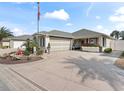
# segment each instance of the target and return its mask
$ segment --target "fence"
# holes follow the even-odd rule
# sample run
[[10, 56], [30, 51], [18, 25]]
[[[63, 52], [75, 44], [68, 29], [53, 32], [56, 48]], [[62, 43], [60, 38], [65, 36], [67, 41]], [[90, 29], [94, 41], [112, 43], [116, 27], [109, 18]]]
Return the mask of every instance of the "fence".
[[124, 40], [112, 40], [110, 43], [110, 45], [113, 50], [117, 50], [124, 51]]

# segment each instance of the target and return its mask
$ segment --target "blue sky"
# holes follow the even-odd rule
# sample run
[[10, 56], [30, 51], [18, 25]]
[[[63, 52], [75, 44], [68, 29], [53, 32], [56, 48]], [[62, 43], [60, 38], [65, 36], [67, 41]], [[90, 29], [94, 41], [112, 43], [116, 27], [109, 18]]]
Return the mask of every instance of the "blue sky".
[[[69, 32], [73, 32], [84, 28], [93, 30], [99, 32], [109, 34], [114, 30], [116, 29], [122, 31], [120, 30], [124, 30], [124, 3], [99, 3], [93, 2], [95, 3], [86, 2], [75, 3], [67, 2], [59, 3], [51, 2], [44, 3], [46, 2], [41, 2], [40, 5], [40, 10], [41, 14], [40, 21], [40, 31], [47, 31], [55, 29], [64, 31]], [[37, 3], [23, 3], [19, 2], [3, 3], [1, 1], [0, 6], [0, 26], [5, 26], [11, 30], [15, 35], [30, 34], [37, 32]]]

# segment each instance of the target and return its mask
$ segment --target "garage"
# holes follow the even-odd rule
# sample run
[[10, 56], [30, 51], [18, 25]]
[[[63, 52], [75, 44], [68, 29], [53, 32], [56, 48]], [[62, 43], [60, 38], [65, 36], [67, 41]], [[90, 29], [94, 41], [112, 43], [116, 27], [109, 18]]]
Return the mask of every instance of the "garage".
[[18, 48], [22, 46], [25, 42], [26, 41], [13, 41], [13, 48]]
[[51, 51], [55, 51], [64, 50], [69, 50], [71, 46], [71, 40], [73, 40], [68, 38], [54, 37], [50, 37], [50, 39]]
[[20, 35], [22, 36], [17, 36], [6, 38], [5, 37], [2, 41], [2, 44], [3, 46], [7, 46], [11, 48], [19, 48], [25, 43], [27, 39], [33, 40], [33, 36], [31, 35]]

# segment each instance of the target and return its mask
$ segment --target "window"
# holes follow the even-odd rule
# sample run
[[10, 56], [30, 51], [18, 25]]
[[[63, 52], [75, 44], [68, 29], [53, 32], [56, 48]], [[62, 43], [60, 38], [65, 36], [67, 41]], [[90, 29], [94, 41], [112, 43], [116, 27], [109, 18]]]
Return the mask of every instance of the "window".
[[106, 45], [106, 38], [103, 37], [103, 47], [107, 46]]
[[90, 40], [90, 44], [97, 44], [97, 38], [91, 38]]

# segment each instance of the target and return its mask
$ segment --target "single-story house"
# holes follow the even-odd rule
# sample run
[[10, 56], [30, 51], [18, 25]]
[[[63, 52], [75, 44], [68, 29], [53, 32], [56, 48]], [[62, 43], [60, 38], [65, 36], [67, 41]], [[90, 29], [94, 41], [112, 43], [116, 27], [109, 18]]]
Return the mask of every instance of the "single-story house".
[[19, 48], [24, 44], [27, 39], [33, 40], [33, 36], [31, 35], [20, 35], [22, 36], [17, 36], [13, 37], [3, 38], [2, 42], [2, 46], [7, 46], [11, 48]]
[[[21, 47], [28, 38], [31, 40], [35, 39], [35, 40], [39, 45], [40, 46], [44, 48], [46, 50], [47, 50], [48, 44], [49, 42], [51, 47], [51, 51], [52, 51], [69, 50], [82, 48], [83, 51], [85, 49], [91, 45], [95, 45], [100, 46], [104, 49], [104, 48], [108, 48], [111, 47], [111, 42], [113, 39], [113, 38], [105, 34], [93, 31], [86, 29], [83, 29], [76, 31], [72, 33], [62, 31], [54, 30], [47, 32], [48, 31], [44, 31], [37, 33], [36, 33], [32, 35], [24, 35], [12, 37], [6, 38], [5, 37], [2, 41], [2, 45], [5, 46], [9, 46], [11, 48], [17, 48]], [[89, 51], [91, 48], [91, 46], [90, 49], [88, 48]], [[92, 48], [94, 50], [93, 46]]]
[[98, 45], [104, 48], [108, 48], [111, 47], [111, 40], [113, 40], [113, 38], [105, 34], [93, 31], [86, 29], [83, 29], [79, 30], [75, 32], [71, 33], [55, 30], [50, 31], [48, 32], [44, 31], [37, 33], [36, 33], [33, 35], [34, 37], [41, 47], [44, 47], [46, 50], [49, 42], [51, 46], [51, 51], [66, 50], [72, 49], [73, 47], [77, 48], [81, 48], [83, 46], [94, 45]]

